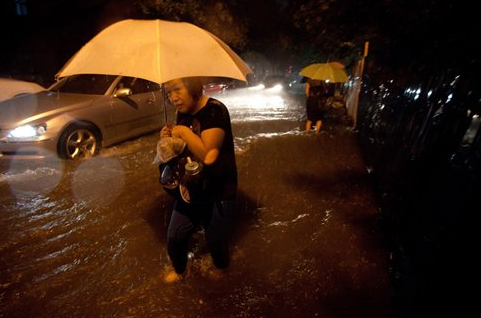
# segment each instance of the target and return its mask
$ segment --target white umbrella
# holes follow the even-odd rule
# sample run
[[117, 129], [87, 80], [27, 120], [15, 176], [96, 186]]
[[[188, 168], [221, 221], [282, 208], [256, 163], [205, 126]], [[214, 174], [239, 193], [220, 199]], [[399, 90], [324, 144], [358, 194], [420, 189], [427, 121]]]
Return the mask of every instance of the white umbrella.
[[122, 75], [143, 78], [161, 84], [175, 78], [198, 76], [226, 77], [246, 81], [246, 74], [252, 72], [245, 62], [224, 42], [211, 33], [192, 24], [183, 22], [174, 22], [159, 20], [140, 20], [128, 19], [115, 23], [104, 29], [78, 51], [64, 66], [57, 74], [58, 78], [78, 74], [99, 74]]

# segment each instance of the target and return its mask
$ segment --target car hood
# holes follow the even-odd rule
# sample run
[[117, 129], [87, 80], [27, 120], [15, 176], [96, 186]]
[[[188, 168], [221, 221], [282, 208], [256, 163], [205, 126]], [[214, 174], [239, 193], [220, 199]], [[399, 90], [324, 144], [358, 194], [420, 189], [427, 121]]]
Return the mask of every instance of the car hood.
[[38, 93], [19, 97], [5, 101], [0, 103], [0, 128], [5, 129], [32, 122], [40, 122], [45, 118], [49, 118], [58, 114], [80, 108], [86, 107], [92, 104], [94, 99], [99, 97], [96, 95], [89, 95], [77, 94], [59, 93], [52, 91], [44, 91]]

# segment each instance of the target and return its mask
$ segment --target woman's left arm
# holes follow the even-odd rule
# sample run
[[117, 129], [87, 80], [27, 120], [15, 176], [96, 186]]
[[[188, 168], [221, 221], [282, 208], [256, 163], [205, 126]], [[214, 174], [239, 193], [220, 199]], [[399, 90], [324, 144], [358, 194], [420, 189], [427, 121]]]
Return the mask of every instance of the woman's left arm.
[[210, 128], [202, 131], [200, 137], [194, 133], [188, 126], [178, 125], [172, 129], [172, 136], [182, 138], [187, 144], [190, 151], [206, 165], [212, 165], [217, 159], [224, 139], [225, 133], [221, 128]]

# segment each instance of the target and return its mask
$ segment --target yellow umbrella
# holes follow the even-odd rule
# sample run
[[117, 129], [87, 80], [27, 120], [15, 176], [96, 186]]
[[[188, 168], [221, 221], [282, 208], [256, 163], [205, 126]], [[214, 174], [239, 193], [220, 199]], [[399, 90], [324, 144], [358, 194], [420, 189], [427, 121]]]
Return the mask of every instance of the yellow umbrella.
[[175, 78], [198, 76], [226, 77], [246, 81], [246, 73], [253, 73], [246, 64], [228, 45], [211, 33], [190, 23], [158, 20], [142, 20], [128, 19], [113, 24], [103, 30], [80, 49], [65, 65], [57, 74], [58, 78], [78, 74], [98, 74], [121, 75], [143, 78], [160, 84]]
[[301, 75], [309, 78], [313, 80], [318, 80], [327, 81], [335, 83], [344, 83], [348, 81], [348, 76], [344, 69], [330, 63], [315, 63], [307, 66], [302, 69], [299, 73]]

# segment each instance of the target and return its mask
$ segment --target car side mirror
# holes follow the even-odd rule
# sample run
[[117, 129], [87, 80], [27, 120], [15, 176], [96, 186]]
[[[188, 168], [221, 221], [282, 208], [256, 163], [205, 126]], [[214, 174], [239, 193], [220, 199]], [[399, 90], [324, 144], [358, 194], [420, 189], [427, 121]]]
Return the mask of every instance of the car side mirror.
[[113, 96], [117, 98], [126, 97], [132, 95], [132, 90], [129, 88], [118, 88], [114, 94]]

